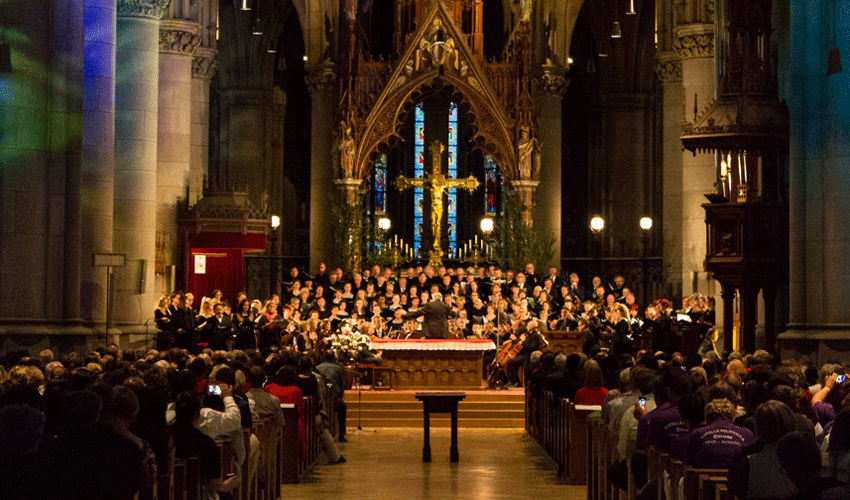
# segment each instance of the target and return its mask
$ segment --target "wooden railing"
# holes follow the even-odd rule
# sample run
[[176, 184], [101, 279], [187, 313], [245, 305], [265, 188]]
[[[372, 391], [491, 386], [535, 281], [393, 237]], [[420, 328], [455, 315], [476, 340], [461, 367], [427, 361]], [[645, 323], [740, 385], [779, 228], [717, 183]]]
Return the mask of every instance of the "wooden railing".
[[[299, 433], [299, 411], [295, 404], [281, 404], [285, 422], [283, 426], [276, 426], [271, 418], [254, 419], [252, 430], [244, 429], [245, 458], [241, 467], [241, 480], [238, 487], [232, 492], [235, 500], [277, 500], [280, 496], [280, 484], [300, 483], [318, 462], [323, 453], [320, 437], [321, 422], [314, 396], [304, 398], [303, 406], [304, 436]], [[175, 459], [172, 447], [168, 470], [160, 472], [157, 482], [153, 487], [141, 490], [136, 496], [136, 500], [201, 500], [200, 458]], [[222, 480], [233, 471], [233, 451], [230, 437], [221, 437], [216, 440], [222, 469]], [[338, 435], [338, 425], [334, 413], [334, 391], [329, 387], [325, 394], [322, 410], [328, 414], [330, 432], [335, 439]], [[259, 443], [260, 462], [255, 475], [249, 473], [251, 435], [255, 435]]]

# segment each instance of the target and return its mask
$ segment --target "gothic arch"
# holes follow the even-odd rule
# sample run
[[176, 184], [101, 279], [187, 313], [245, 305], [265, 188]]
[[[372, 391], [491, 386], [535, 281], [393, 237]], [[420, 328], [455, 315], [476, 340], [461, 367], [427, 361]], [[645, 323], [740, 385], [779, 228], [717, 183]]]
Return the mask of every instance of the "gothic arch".
[[354, 175], [359, 178], [366, 178], [369, 174], [371, 165], [376, 161], [379, 155], [385, 153], [402, 141], [402, 127], [406, 117], [423, 95], [432, 90], [447, 89], [458, 106], [459, 111], [464, 114], [468, 125], [472, 130], [472, 136], [475, 146], [496, 159], [504, 176], [509, 179], [518, 178], [513, 149], [512, 121], [507, 118], [502, 110], [498, 108], [478, 90], [464, 80], [453, 75], [431, 73], [420, 77], [399, 88], [392, 97], [374, 108], [367, 119], [358, 150], [357, 166]]
[[[466, 118], [476, 147], [492, 155], [499, 164], [503, 175], [509, 179], [518, 179], [514, 147], [513, 122], [489, 82], [488, 77], [448, 14], [442, 2], [437, 1], [423, 19], [388, 80], [383, 91], [357, 131], [357, 154], [354, 162], [353, 177], [364, 179], [378, 155], [387, 151], [402, 140], [401, 129], [405, 117], [422, 95], [433, 89], [449, 89]], [[447, 43], [452, 42], [452, 55], [444, 60], [424, 62], [429, 57], [429, 29], [432, 33], [436, 29], [445, 30]]]

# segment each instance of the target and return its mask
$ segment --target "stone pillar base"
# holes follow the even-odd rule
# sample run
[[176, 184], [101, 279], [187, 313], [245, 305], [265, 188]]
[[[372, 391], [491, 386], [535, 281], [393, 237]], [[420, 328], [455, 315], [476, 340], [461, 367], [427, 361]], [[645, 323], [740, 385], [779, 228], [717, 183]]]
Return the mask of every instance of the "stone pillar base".
[[782, 359], [794, 359], [804, 355], [810, 357], [815, 366], [828, 362], [850, 363], [850, 325], [842, 324], [840, 325], [789, 325], [789, 329], [778, 336], [779, 352]]

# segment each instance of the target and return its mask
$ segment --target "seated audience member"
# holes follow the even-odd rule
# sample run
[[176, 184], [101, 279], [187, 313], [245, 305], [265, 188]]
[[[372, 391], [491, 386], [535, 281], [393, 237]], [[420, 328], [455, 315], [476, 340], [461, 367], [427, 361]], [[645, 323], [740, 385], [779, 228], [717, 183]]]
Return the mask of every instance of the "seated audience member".
[[238, 484], [235, 476], [222, 480], [219, 454], [215, 440], [199, 430], [201, 404], [197, 395], [190, 392], [184, 392], [177, 396], [175, 403], [175, 420], [174, 425], [175, 447], [175, 457], [180, 458], [200, 457], [200, 470], [203, 500], [215, 500], [219, 498], [218, 492], [229, 492], [236, 488]]
[[659, 405], [651, 412], [647, 413], [640, 418], [638, 429], [637, 446], [640, 451], [654, 445], [660, 452], [668, 452], [673, 439], [690, 431], [690, 424], [682, 418], [678, 408], [679, 399], [690, 391], [690, 379], [687, 373], [674, 366], [669, 366], [662, 372], [662, 387], [654, 393], [656, 401]]
[[575, 405], [601, 405], [604, 400], [608, 390], [602, 387], [602, 371], [599, 365], [596, 361], [591, 359], [585, 362], [584, 368], [585, 376], [585, 386], [575, 392]]
[[730, 466], [733, 455], [746, 446], [753, 444], [755, 440], [754, 436], [748, 429], [734, 425], [732, 422], [736, 415], [736, 408], [727, 399], [716, 399], [705, 405], [705, 417], [706, 425], [695, 429], [690, 433], [684, 453], [683, 463], [694, 468], [711, 469], [725, 469]]
[[333, 387], [335, 403], [334, 407], [338, 424], [339, 431], [338, 438], [338, 442], [346, 442], [346, 405], [344, 399], [344, 390], [343, 367], [336, 362], [335, 353], [331, 350], [327, 350], [324, 355], [324, 361], [315, 368], [323, 377], [325, 381]]
[[832, 476], [821, 477], [821, 463], [819, 450], [814, 436], [806, 432], [795, 431], [783, 436], [777, 444], [776, 453], [783, 474], [798, 492], [787, 500], [836, 500], [850, 498], [850, 487]]
[[33, 479], [44, 473], [38, 459], [37, 453], [44, 437], [45, 421], [41, 411], [26, 404], [10, 404], [0, 409], [0, 499], [5, 500], [27, 499], [46, 500], [41, 482]]
[[782, 472], [777, 454], [777, 445], [780, 438], [786, 434], [795, 431], [796, 425], [795, 415], [787, 405], [778, 401], [770, 400], [760, 405], [756, 411], [754, 416], [756, 443], [740, 450], [733, 458], [727, 475], [729, 492], [737, 497], [749, 500], [787, 498], [798, 493], [798, 487], [786, 480]]

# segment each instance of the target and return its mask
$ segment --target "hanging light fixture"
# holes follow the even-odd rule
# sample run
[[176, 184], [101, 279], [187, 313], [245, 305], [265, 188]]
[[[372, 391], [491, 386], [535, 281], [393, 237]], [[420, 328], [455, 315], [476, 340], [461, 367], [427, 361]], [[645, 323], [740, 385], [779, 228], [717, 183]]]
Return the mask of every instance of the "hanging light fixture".
[[613, 24], [612, 32], [611, 34], [611, 38], [620, 38], [622, 37], [622, 33], [620, 23], [616, 20]]
[[[636, 15], [636, 13], [634, 7], [634, 0], [630, 0], [630, 7], [629, 11], [626, 12], [627, 15]], [[242, 0], [244, 1], [246, 0]]]
[[260, 0], [255, 0], [255, 19], [253, 25], [253, 30], [252, 28], [253, 35], [262, 35], [263, 33], [261, 25], [260, 4]]

